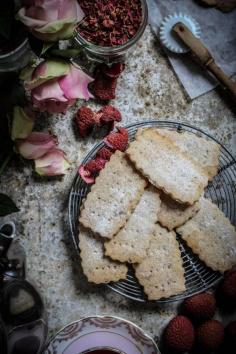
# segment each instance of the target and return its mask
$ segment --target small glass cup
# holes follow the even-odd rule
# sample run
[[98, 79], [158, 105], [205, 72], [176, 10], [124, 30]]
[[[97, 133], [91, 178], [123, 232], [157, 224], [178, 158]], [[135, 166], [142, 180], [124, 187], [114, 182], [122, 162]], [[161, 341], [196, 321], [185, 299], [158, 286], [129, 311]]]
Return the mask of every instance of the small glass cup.
[[146, 0], [140, 0], [142, 7], [142, 21], [139, 29], [135, 35], [129, 40], [122, 45], [111, 47], [99, 46], [92, 43], [88, 41], [82, 36], [80, 34], [78, 30], [76, 30], [76, 34], [74, 39], [80, 46], [84, 47], [84, 51], [88, 59], [100, 63], [104, 63], [108, 65], [120, 62], [124, 62], [130, 53], [134, 46], [139, 40], [142, 36], [146, 28], [148, 20], [148, 8]]

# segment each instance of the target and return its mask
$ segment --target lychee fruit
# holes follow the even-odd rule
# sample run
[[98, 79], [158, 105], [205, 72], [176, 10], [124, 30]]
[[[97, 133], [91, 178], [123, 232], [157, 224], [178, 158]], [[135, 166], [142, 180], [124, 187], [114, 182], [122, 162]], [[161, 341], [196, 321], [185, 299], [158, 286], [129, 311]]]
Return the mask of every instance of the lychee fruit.
[[198, 347], [207, 352], [218, 350], [224, 339], [224, 328], [222, 324], [219, 321], [215, 320], [209, 320], [200, 325], [197, 329], [196, 334], [196, 338]]
[[166, 346], [168, 349], [177, 351], [179, 353], [183, 353], [190, 350], [193, 346], [195, 337], [195, 333], [194, 328], [191, 322], [187, 317], [183, 316], [177, 316], [171, 320], [167, 326], [164, 333], [164, 342]]
[[228, 301], [232, 303], [236, 304], [236, 270], [232, 270], [225, 274], [224, 280], [223, 281], [220, 286], [220, 289], [219, 289], [222, 299], [223, 299], [227, 302]]
[[205, 321], [210, 319], [214, 316], [216, 309], [216, 301], [214, 295], [210, 293], [205, 292], [191, 297], [190, 297], [183, 302], [183, 309], [184, 313], [192, 319], [198, 322], [203, 321]]
[[225, 337], [227, 344], [231, 347], [232, 347], [236, 348], [236, 321], [233, 321], [229, 323], [225, 329]]

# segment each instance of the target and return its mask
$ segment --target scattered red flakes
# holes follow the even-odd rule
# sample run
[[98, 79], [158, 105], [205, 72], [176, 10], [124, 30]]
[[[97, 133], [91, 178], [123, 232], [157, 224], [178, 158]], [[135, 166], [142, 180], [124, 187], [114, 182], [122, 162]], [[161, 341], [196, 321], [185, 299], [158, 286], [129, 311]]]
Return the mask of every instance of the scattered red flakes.
[[115, 150], [125, 151], [128, 145], [128, 133], [126, 129], [124, 128], [119, 127], [117, 128], [118, 132], [112, 133], [111, 133], [104, 139], [104, 143], [109, 147]]
[[100, 124], [104, 124], [112, 122], [120, 122], [122, 118], [120, 111], [114, 107], [110, 105], [106, 105], [108, 106], [104, 106], [98, 113], [100, 117]]
[[81, 137], [86, 137], [91, 131], [92, 130], [95, 123], [94, 122], [94, 113], [89, 107], [83, 106], [78, 110], [76, 114], [75, 119], [78, 129], [79, 133]]
[[97, 152], [97, 156], [98, 156], [105, 160], [110, 160], [111, 157], [113, 153], [114, 152], [109, 149], [105, 147], [104, 147]]
[[93, 84], [93, 88], [95, 96], [101, 100], [110, 100], [115, 98], [116, 97], [115, 92], [116, 94], [117, 79], [115, 78], [113, 79], [105, 77], [103, 74], [99, 73], [96, 77], [94, 82]]
[[118, 63], [114, 64], [110, 67], [106, 65], [105, 64], [101, 65], [100, 69], [103, 74], [108, 77], [113, 79], [114, 78], [118, 78], [124, 70], [125, 68], [125, 64], [123, 63]]

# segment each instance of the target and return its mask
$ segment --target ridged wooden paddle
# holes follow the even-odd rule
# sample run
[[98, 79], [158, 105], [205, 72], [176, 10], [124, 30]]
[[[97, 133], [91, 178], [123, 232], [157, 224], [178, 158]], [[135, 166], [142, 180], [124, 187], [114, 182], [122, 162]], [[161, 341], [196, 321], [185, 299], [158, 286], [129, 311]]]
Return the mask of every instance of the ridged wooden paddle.
[[210, 52], [203, 44], [199, 39], [195, 37], [191, 31], [181, 21], [172, 28], [173, 32], [177, 34], [178, 36], [191, 51], [199, 60], [201, 64], [205, 67], [217, 78], [221, 85], [228, 89], [231, 95], [236, 103], [236, 83], [229, 78], [224, 72], [215, 62], [214, 58]]

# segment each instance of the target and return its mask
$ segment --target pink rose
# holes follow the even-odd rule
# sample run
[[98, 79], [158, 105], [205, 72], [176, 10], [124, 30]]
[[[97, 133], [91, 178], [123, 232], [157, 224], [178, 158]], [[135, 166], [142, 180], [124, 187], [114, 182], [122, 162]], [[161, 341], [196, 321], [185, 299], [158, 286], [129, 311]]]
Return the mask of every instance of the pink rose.
[[25, 158], [31, 160], [40, 158], [44, 155], [49, 151], [57, 146], [58, 142], [56, 137], [48, 133], [34, 132], [33, 132], [25, 139], [21, 139], [17, 140], [16, 145], [18, 152]]
[[44, 41], [48, 42], [52, 42], [57, 41], [61, 39], [67, 39], [72, 37], [73, 33], [78, 22], [79, 22], [83, 19], [84, 15], [83, 11], [79, 5], [77, 0], [28, 0], [24, 2], [24, 6], [19, 11], [17, 15], [18, 19], [22, 21], [30, 30], [36, 37]]
[[44, 176], [55, 176], [64, 175], [69, 168], [70, 164], [66, 157], [65, 153], [61, 150], [57, 149], [53, 149], [49, 151], [44, 155], [44, 156], [35, 160], [35, 170], [39, 175]]
[[31, 90], [31, 94], [32, 100], [35, 107], [42, 112], [46, 111], [50, 113], [65, 113], [67, 109], [75, 103], [77, 99], [83, 99], [87, 100], [93, 97], [88, 89], [88, 84], [94, 80], [78, 67], [71, 63], [61, 60], [47, 60], [42, 62], [34, 69], [28, 69], [23, 71], [21, 75], [21, 79], [25, 80], [25, 87]]

